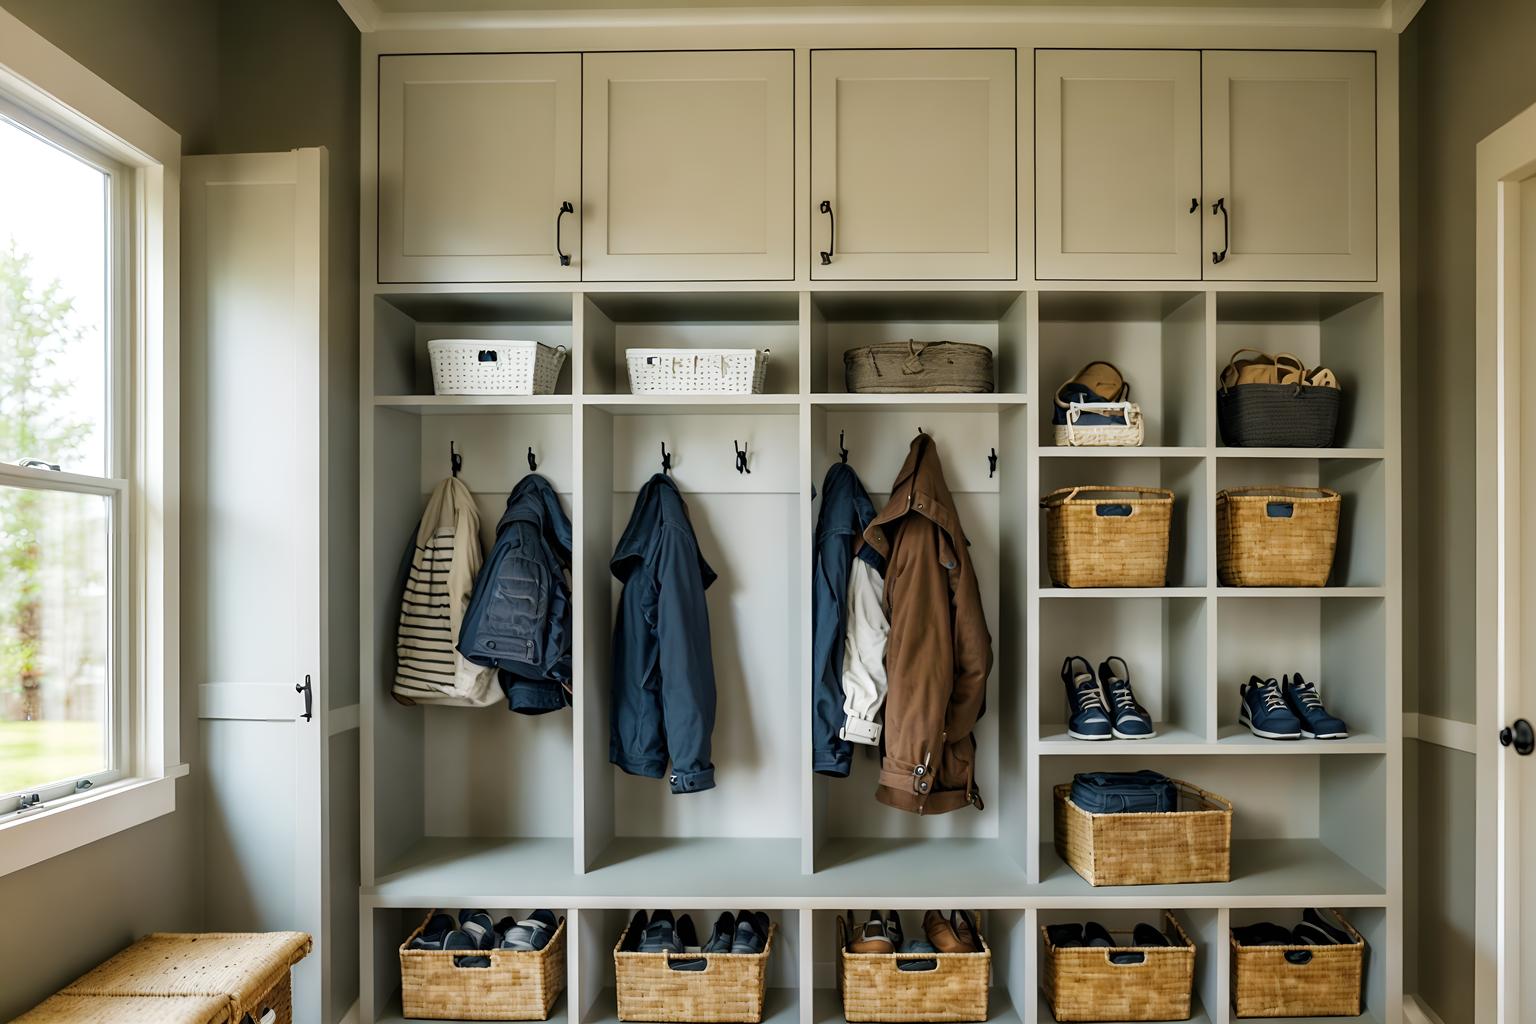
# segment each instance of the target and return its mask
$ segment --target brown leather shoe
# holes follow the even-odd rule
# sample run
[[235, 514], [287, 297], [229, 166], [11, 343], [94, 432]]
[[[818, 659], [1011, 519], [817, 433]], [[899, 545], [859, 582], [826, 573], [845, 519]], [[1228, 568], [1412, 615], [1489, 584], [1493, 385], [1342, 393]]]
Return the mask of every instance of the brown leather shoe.
[[940, 911], [930, 910], [925, 915], [923, 924], [926, 938], [940, 953], [974, 953], [982, 951], [979, 933], [969, 912], [963, 910], [952, 912], [948, 919]]
[[849, 951], [853, 953], [874, 954], [889, 954], [895, 952], [895, 946], [888, 934], [884, 921], [878, 912], [872, 912], [868, 921], [856, 932], [849, 944]]

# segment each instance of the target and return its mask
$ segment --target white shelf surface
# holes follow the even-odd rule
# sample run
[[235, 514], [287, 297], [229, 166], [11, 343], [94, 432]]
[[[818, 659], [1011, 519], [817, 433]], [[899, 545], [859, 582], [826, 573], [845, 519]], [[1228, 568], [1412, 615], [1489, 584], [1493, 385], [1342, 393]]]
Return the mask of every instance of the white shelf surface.
[[[1211, 1018], [1201, 1003], [1197, 994], [1191, 999], [1191, 1013], [1187, 1020], [1188, 1024], [1211, 1024]], [[1056, 1019], [1050, 1008], [1043, 991], [1037, 993], [1037, 1024], [1055, 1024]], [[1152, 1024], [1172, 1024], [1172, 1022], [1152, 1022]], [[1205, 951], [1197, 951], [1197, 956]]]
[[1167, 587], [1091, 588], [1073, 588], [1041, 585], [1038, 596], [1043, 599], [1072, 599], [1115, 598], [1136, 599], [1195, 598], [1208, 596], [1209, 588], [1201, 586]]
[[1336, 586], [1322, 587], [1231, 587], [1223, 586], [1216, 589], [1216, 596], [1223, 598], [1261, 599], [1282, 598], [1377, 598], [1386, 597], [1386, 587], [1340, 587]]
[[[812, 1024], [843, 1024], [845, 1019], [840, 994], [835, 988], [818, 988], [814, 991]], [[1010, 992], [1003, 987], [993, 986], [988, 993], [988, 1024], [1022, 1024], [1022, 1016]], [[998, 972], [1001, 966], [994, 962], [994, 973]]]
[[1002, 408], [1028, 405], [1028, 396], [1021, 393], [940, 394], [874, 394], [818, 393], [809, 395], [811, 406], [832, 411], [912, 411], [923, 410], [946, 411], [996, 411]]
[[637, 395], [629, 394], [595, 395], [590, 394], [581, 397], [581, 406], [599, 409], [615, 414], [642, 414], [646, 415], [667, 414], [683, 415], [692, 414], [740, 414], [746, 412], [792, 415], [799, 413], [800, 401], [798, 396], [782, 394], [698, 395]]
[[[801, 1017], [797, 990], [784, 988], [770, 988], [766, 990], [762, 1024], [799, 1024]], [[599, 992], [592, 1005], [578, 1024], [618, 1024], [615, 989], [606, 986]]]
[[374, 398], [374, 406], [419, 414], [545, 413], [550, 414], [570, 413], [574, 401], [571, 395], [381, 395]]
[[1215, 745], [1208, 742], [1205, 737], [1192, 731], [1160, 723], [1156, 724], [1157, 735], [1148, 739], [1136, 740], [1113, 739], [1098, 741], [1079, 740], [1069, 736], [1063, 723], [1041, 724], [1040, 753], [1050, 755], [1114, 756], [1118, 755], [1165, 756], [1188, 754], [1222, 753]]
[[1039, 456], [1044, 458], [1203, 458], [1210, 452], [1206, 447], [1161, 446], [1123, 447], [1097, 446], [1056, 446], [1047, 439], [1039, 447]]
[[1386, 744], [1383, 738], [1366, 733], [1354, 733], [1345, 739], [1281, 741], [1268, 740], [1255, 736], [1241, 725], [1222, 725], [1219, 730], [1219, 741], [1213, 752], [1224, 754], [1286, 755], [1335, 755], [1342, 754], [1377, 755], [1386, 753]]
[[1216, 447], [1215, 452], [1218, 458], [1231, 459], [1335, 459], [1378, 460], [1386, 457], [1386, 450], [1378, 448], [1246, 448]]

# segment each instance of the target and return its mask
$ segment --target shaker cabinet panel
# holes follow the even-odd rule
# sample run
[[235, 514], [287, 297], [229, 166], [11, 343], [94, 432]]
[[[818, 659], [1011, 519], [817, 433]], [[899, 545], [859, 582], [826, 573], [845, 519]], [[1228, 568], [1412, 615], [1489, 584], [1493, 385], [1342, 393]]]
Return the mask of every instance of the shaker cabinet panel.
[[[379, 278], [381, 282], [575, 281], [580, 276], [580, 134], [581, 58], [579, 54], [389, 55], [379, 58]], [[563, 203], [572, 203], [572, 212], [560, 217]]]
[[584, 57], [584, 280], [786, 280], [794, 277], [793, 228], [794, 148], [792, 51], [590, 53]]
[[1205, 278], [1235, 280], [1374, 280], [1376, 276], [1376, 103], [1374, 54], [1365, 52], [1206, 51], [1203, 70]]
[[1199, 51], [1041, 50], [1036, 52], [1036, 266], [1039, 279], [1116, 279], [1199, 280], [1201, 271], [1200, 58]]
[[814, 279], [1010, 279], [1016, 277], [1016, 54], [1012, 49], [963, 50], [818, 50], [811, 54], [811, 272]]

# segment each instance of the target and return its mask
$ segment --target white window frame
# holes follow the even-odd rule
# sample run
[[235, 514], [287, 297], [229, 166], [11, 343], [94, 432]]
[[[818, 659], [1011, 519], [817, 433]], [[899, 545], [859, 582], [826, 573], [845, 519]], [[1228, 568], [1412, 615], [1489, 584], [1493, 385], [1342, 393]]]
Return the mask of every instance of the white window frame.
[[111, 280], [115, 373], [123, 386], [109, 389], [109, 446], [105, 478], [9, 466], [0, 467], [5, 484], [105, 495], [113, 502], [113, 532], [124, 523], [113, 559], [114, 637], [111, 649], [116, 719], [120, 726], [109, 771], [83, 793], [38, 791], [43, 803], [19, 812], [0, 804], [0, 877], [175, 810], [175, 780], [188, 772], [180, 761], [179, 626], [179, 135], [0, 8], [0, 98], [7, 116], [93, 163], [106, 159], [113, 174], [111, 245], [123, 247], [112, 262], [124, 272]]

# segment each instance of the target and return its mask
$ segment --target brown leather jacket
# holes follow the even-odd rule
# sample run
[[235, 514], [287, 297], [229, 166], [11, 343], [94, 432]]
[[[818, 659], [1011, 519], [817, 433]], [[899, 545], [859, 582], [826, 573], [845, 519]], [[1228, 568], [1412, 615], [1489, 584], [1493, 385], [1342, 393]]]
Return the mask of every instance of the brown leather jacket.
[[866, 528], [863, 539], [886, 559], [885, 599], [891, 621], [885, 662], [889, 688], [885, 706], [884, 753], [876, 798], [890, 806], [920, 814], [947, 812], [969, 804], [983, 806], [974, 778], [975, 744], [973, 729], [984, 708], [986, 685], [992, 663], [992, 647], [967, 542], [932, 437], [921, 433], [914, 439], [887, 503]]

